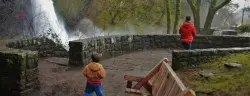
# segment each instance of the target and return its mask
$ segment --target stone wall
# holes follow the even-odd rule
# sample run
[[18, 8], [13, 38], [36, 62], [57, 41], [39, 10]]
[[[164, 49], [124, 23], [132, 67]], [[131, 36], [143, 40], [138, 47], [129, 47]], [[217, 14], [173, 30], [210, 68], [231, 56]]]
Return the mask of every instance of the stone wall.
[[208, 49], [204, 49], [186, 50], [173, 50], [172, 53], [172, 66], [174, 70], [177, 70], [181, 68], [187, 68], [194, 67], [201, 63], [202, 62], [206, 62], [215, 59], [215, 58], [224, 56], [230, 54], [242, 52], [246, 51], [250, 51], [250, 47], [244, 47], [240, 48], [226, 48]]
[[38, 71], [38, 53], [34, 51], [16, 50], [11, 50], [7, 51], [0, 51], [0, 55], [1, 61], [0, 59], [1, 66], [0, 64], [1, 72], [0, 78], [1, 80], [1, 94], [3, 94], [6, 96], [27, 96], [31, 94], [36, 90], [40, 88], [40, 86], [38, 76], [39, 72]]
[[[137, 51], [152, 49], [162, 48], [165, 49], [181, 49], [182, 47], [179, 35], [126, 35], [122, 36], [104, 36], [98, 37], [79, 40], [74, 41], [70, 41], [69, 44], [70, 49], [69, 50], [69, 64], [73, 66], [80, 66], [89, 62], [90, 60], [90, 56], [91, 52], [96, 51], [102, 52], [104, 56], [104, 58], [108, 58], [121, 55], [132, 52]], [[250, 45], [249, 40], [250, 42], [250, 38], [248, 37], [225, 36], [197, 36], [193, 42], [192, 48], [197, 49], [216, 48], [220, 48], [241, 47], [247, 47]]]
[[68, 53], [67, 50], [66, 50], [60, 45], [55, 43], [51, 40], [47, 38], [31, 38], [29, 39], [25, 39], [21, 40], [8, 43], [6, 46], [10, 48], [21, 49], [34, 51], [38, 51], [39, 56], [42, 57], [54, 56], [59, 57], [68, 57]]

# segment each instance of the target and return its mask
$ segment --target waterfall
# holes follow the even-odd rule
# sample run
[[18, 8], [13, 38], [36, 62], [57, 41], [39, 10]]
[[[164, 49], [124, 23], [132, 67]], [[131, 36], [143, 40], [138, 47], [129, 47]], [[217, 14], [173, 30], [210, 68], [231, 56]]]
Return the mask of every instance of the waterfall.
[[68, 40], [69, 38], [66, 30], [64, 26], [64, 22], [57, 17], [53, 3], [53, 1], [51, 0], [31, 0], [32, 4], [33, 18], [33, 25], [35, 33], [38, 36], [45, 36], [50, 39], [54, 41], [56, 43], [60, 42], [65, 48], [67, 51], [68, 49]]

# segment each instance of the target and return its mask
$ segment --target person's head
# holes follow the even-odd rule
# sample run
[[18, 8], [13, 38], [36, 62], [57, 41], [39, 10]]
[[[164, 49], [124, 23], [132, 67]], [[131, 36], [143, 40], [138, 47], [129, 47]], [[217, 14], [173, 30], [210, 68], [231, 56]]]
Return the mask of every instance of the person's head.
[[98, 52], [94, 52], [91, 54], [91, 58], [93, 62], [99, 62], [101, 58], [101, 54], [97, 53]]
[[191, 18], [190, 16], [186, 16], [186, 17], [185, 21], [188, 22], [192, 19]]

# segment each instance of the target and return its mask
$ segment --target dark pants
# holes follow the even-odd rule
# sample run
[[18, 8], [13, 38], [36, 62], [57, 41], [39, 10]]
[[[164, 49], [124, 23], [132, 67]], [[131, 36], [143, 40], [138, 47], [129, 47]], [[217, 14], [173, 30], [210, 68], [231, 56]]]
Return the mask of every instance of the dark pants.
[[184, 49], [188, 50], [191, 49], [192, 42], [182, 42], [182, 44], [184, 48]]
[[91, 84], [87, 83], [85, 90], [85, 96], [92, 96], [92, 93], [95, 92], [96, 94], [96, 96], [104, 96], [103, 93], [101, 84]]

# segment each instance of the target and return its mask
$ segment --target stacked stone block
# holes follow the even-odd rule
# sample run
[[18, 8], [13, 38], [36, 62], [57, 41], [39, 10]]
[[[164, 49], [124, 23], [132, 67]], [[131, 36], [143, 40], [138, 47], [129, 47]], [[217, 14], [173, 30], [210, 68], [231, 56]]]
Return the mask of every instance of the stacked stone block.
[[[79, 66], [81, 66], [90, 62], [90, 58], [91, 52], [95, 51], [102, 52], [105, 59], [106, 58], [110, 58], [112, 57], [121, 55], [132, 52], [139, 51], [154, 49], [181, 49], [182, 47], [181, 41], [179, 35], [124, 35], [118, 36], [120, 35], [116, 36], [104, 36], [92, 38], [82, 39], [83, 40], [70, 41], [69, 62], [70, 65]], [[226, 36], [225, 36], [197, 36], [193, 42], [192, 47], [194, 49], [198, 49], [217, 48], [221, 48], [240, 47], [249, 47], [250, 45], [250, 41], [249, 37]], [[71, 46], [74, 45], [76, 46]]]
[[10, 48], [21, 49], [26, 50], [37, 51], [39, 52], [39, 56], [42, 57], [54, 56], [59, 57], [68, 57], [68, 53], [67, 50], [64, 49], [63, 46], [55, 43], [51, 40], [47, 38], [43, 37], [45, 38], [33, 38], [21, 40], [13, 42], [8, 43], [6, 46]]
[[204, 49], [186, 50], [174, 50], [172, 53], [172, 68], [175, 70], [177, 70], [181, 68], [188, 68], [195, 67], [202, 62], [204, 63], [214, 59], [218, 57], [227, 56], [225, 55], [232, 54], [246, 51], [250, 51], [250, 47], [243, 47], [241, 48], [226, 48], [208, 49]]
[[38, 62], [38, 53], [35, 51], [15, 50], [11, 50], [7, 51], [2, 51], [0, 52], [1, 64], [1, 87], [3, 92], [3, 96], [28, 96], [30, 95], [39, 88], [40, 84], [39, 83], [38, 75], [39, 77]]

